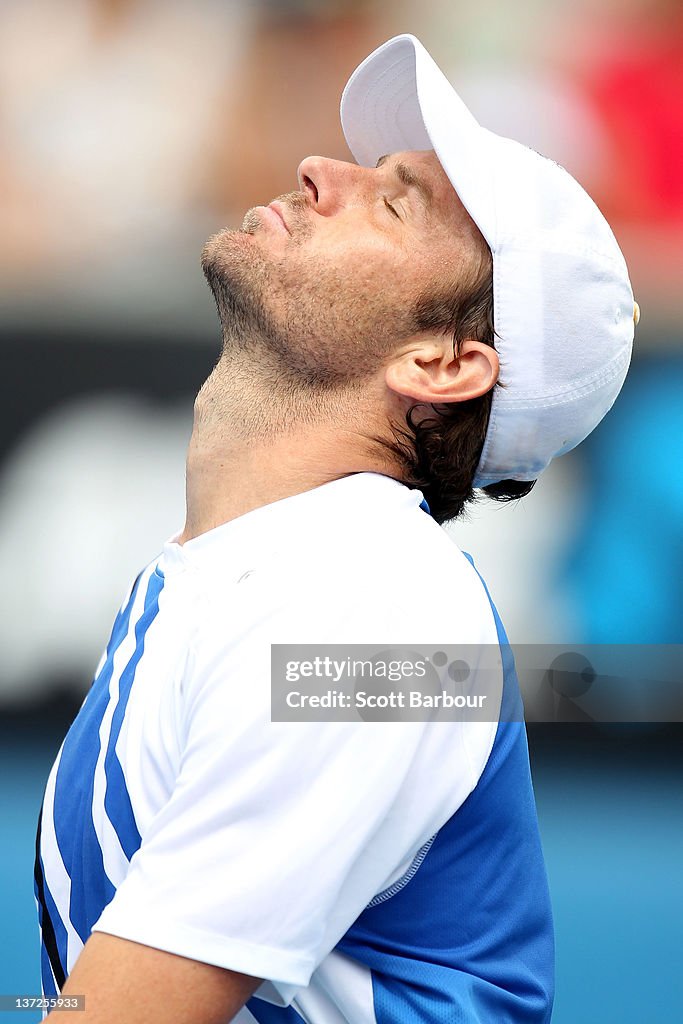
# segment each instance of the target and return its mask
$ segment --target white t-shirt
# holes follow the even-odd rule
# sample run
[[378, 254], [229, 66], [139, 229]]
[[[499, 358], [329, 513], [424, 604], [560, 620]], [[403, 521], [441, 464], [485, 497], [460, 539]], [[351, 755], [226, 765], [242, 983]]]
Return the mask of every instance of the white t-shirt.
[[173, 953], [266, 979], [238, 1020], [259, 1020], [258, 1005], [294, 1003], [301, 1020], [317, 1023], [374, 1021], [371, 972], [337, 947], [372, 901], [384, 903], [410, 883], [442, 827], [453, 818], [480, 781], [496, 738], [498, 722], [271, 722], [271, 643], [423, 645], [497, 645], [499, 638], [492, 605], [473, 566], [421, 506], [422, 495], [385, 476], [362, 472], [254, 510], [180, 546], [172, 539], [137, 579], [120, 612], [91, 689], [61, 749], [48, 780], [42, 814], [36, 888], [43, 935], [42, 975], [45, 994], [58, 992], [92, 929], [110, 933]]

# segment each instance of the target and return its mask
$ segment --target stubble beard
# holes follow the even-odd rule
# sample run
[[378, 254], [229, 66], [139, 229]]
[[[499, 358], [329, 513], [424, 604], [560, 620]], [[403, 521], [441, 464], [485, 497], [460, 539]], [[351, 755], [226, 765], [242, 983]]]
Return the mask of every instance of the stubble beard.
[[[222, 329], [223, 339], [222, 357], [227, 361], [248, 360], [252, 367], [264, 370], [270, 365], [293, 386], [320, 388], [325, 381], [320, 366], [309, 366], [301, 358], [301, 323], [293, 323], [290, 313], [292, 304], [296, 305], [296, 282], [287, 271], [288, 253], [274, 258], [250, 237], [264, 230], [263, 214], [255, 208], [247, 211], [240, 230], [223, 230], [209, 239], [202, 253], [202, 269], [214, 297]], [[312, 233], [312, 227], [306, 216], [308, 205], [305, 195], [297, 192], [278, 197], [286, 210], [292, 250], [302, 245]], [[274, 313], [275, 299], [281, 296], [280, 313]]]
[[[296, 284], [287, 273], [288, 253], [277, 259], [250, 236], [264, 229], [262, 212], [254, 209], [247, 212], [240, 230], [224, 230], [209, 238], [202, 253], [202, 268], [215, 300], [221, 324], [223, 340], [221, 353], [214, 369], [202, 387], [195, 403], [195, 422], [206, 433], [227, 428], [234, 440], [249, 441], [270, 439], [304, 422], [311, 424], [337, 414], [345, 375], [327, 373], [322, 362], [310, 357], [301, 339], [302, 323], [294, 323], [289, 313], [291, 304], [297, 305]], [[287, 222], [292, 234], [291, 248], [299, 247], [313, 232], [305, 216], [306, 198], [300, 193], [279, 197], [287, 212]], [[285, 293], [284, 315], [275, 315], [272, 298]]]
[[399, 313], [382, 287], [363, 281], [363, 275], [350, 275], [319, 254], [314, 259], [298, 249], [313, 232], [308, 203], [302, 192], [280, 197], [292, 236], [284, 250], [275, 255], [252, 236], [264, 230], [262, 211], [248, 210], [240, 231], [223, 231], [209, 239], [202, 255], [202, 268], [215, 299], [223, 331], [223, 349], [213, 376], [222, 375], [224, 396], [230, 380], [244, 393], [248, 383], [274, 413], [279, 406], [296, 410], [298, 415], [309, 419], [313, 410], [354, 399], [382, 365], [400, 333], [411, 327], [407, 309]]

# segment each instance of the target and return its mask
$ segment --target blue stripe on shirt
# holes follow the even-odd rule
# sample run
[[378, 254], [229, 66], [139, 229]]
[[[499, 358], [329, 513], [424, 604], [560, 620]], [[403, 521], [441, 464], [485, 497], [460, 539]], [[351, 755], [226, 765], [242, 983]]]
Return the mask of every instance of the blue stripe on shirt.
[[34, 884], [39, 910], [39, 919], [42, 937], [41, 950], [41, 971], [42, 989], [44, 995], [53, 995], [57, 994], [48, 948], [47, 936], [51, 932], [50, 938], [52, 943], [52, 956], [57, 956], [58, 962], [54, 966], [55, 974], [61, 968], [61, 975], [66, 978], [67, 954], [67, 933], [58, 911], [46, 880], [42, 857], [38, 856], [39, 886], [37, 877]]
[[137, 666], [144, 652], [145, 635], [159, 608], [159, 597], [164, 584], [163, 575], [157, 570], [151, 575], [145, 599], [145, 610], [135, 626], [136, 649], [121, 675], [119, 682], [119, 697], [112, 719], [104, 765], [106, 781], [104, 804], [106, 813], [113, 826], [128, 861], [141, 845], [141, 837], [136, 824], [122, 768], [115, 749], [121, 729]]
[[[54, 799], [53, 817], [58, 848], [71, 883], [71, 893], [69, 915], [74, 928], [83, 943], [87, 940], [93, 923], [113, 897], [115, 888], [105, 872], [102, 852], [94, 825], [92, 812], [95, 770], [100, 751], [100, 727], [110, 699], [110, 684], [114, 669], [114, 657], [129, 632], [130, 620], [140, 581], [139, 577], [125, 606], [116, 618], [104, 663], [65, 739], [57, 771]], [[146, 602], [150, 597], [149, 587]]]

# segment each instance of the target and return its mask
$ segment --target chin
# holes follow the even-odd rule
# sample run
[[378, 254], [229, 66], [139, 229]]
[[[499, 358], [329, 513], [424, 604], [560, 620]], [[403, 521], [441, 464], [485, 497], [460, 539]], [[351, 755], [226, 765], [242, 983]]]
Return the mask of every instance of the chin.
[[220, 272], [220, 270], [235, 252], [241, 249], [250, 242], [250, 236], [242, 230], [224, 228], [208, 238], [201, 252], [201, 265], [205, 275], [209, 272]]

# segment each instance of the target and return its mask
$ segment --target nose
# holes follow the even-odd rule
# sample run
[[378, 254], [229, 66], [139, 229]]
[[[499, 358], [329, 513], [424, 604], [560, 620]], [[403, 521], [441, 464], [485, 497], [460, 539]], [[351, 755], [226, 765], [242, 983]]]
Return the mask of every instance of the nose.
[[298, 167], [297, 174], [300, 189], [307, 194], [310, 203], [317, 212], [324, 216], [331, 216], [346, 206], [360, 202], [367, 197], [371, 183], [370, 170], [351, 163], [318, 156], [311, 156], [304, 159]]

